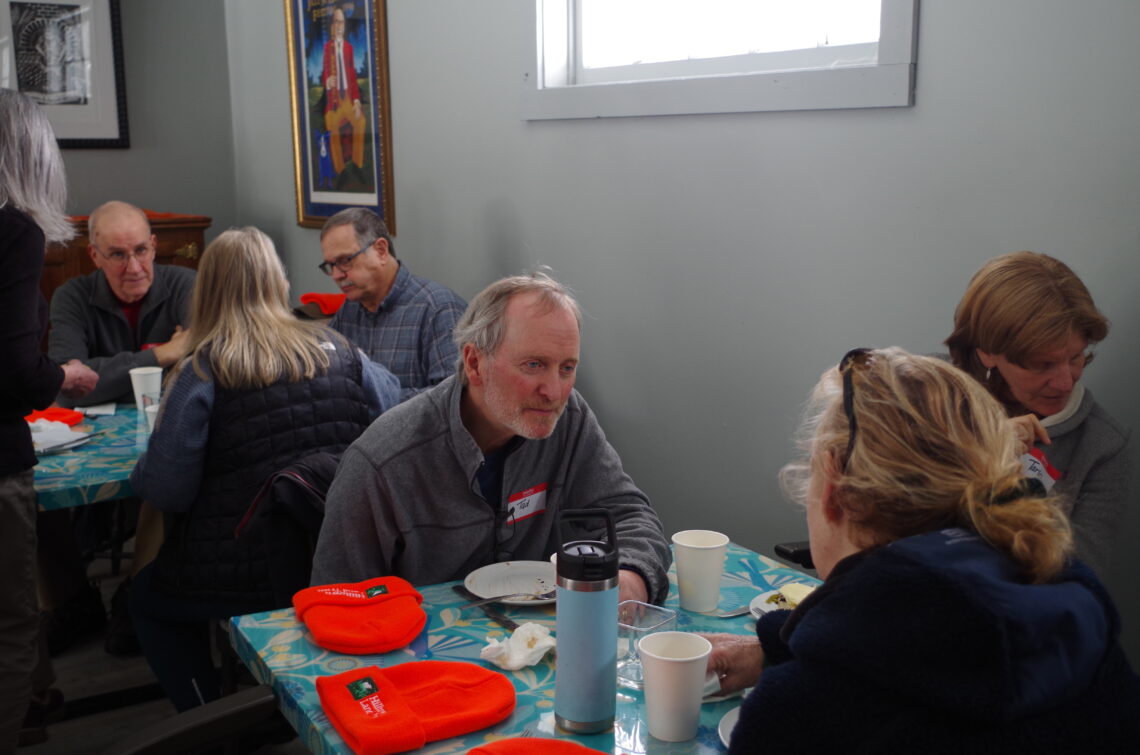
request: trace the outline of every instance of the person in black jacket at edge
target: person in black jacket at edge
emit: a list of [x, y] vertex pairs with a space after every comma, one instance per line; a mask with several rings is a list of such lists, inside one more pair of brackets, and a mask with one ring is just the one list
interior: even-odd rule
[[758, 621], [756, 638], [714, 634], [710, 668], [722, 676], [722, 690], [755, 686], [742, 705], [728, 752], [820, 753], [1134, 753], [1140, 740], [1140, 685], [1119, 644], [1120, 620], [1109, 594], [1089, 567], [1071, 557], [1072, 535], [1066, 516], [1038, 482], [1023, 479], [1014, 430], [999, 405], [974, 378], [940, 360], [891, 349], [853, 351], [823, 375], [809, 402], [803, 441], [804, 461], [784, 468], [781, 479], [788, 493], [805, 506], [812, 556], [824, 583], [794, 609], [769, 612]]
[[47, 304], [39, 288], [47, 242], [67, 241], [75, 233], [64, 211], [67, 189], [63, 164], [50, 123], [36, 104], [26, 95], [0, 88], [0, 356], [6, 361], [0, 372], [0, 573], [5, 581], [0, 593], [0, 752], [11, 752], [17, 744], [32, 744], [46, 739], [46, 718], [62, 709], [62, 695], [50, 686], [54, 677], [44, 644], [36, 641], [40, 626], [35, 574], [36, 552], [36, 499], [33, 468], [36, 462], [30, 429], [24, 418], [30, 411], [47, 407], [61, 391], [75, 397], [93, 391], [99, 378], [92, 369], [74, 360], [58, 366], [39, 350], [47, 323]]

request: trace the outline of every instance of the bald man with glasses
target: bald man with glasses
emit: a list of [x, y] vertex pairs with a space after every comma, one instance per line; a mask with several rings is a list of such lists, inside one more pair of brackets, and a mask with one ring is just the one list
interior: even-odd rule
[[49, 356], [59, 364], [76, 358], [100, 374], [97, 388], [82, 400], [83, 405], [133, 400], [129, 369], [146, 366], [170, 367], [185, 355], [187, 339], [185, 330], [195, 275], [192, 269], [154, 264], [156, 241], [144, 211], [125, 202], [111, 201], [92, 211], [88, 221], [90, 243], [88, 250], [96, 268], [93, 273], [67, 281], [53, 294], [50, 317]]
[[323, 261], [318, 268], [331, 278], [347, 299], [329, 324], [364, 352], [371, 361], [380, 365], [399, 380], [401, 402], [440, 382], [453, 373], [458, 359], [458, 351], [452, 339], [453, 329], [466, 308], [466, 302], [452, 290], [436, 282], [412, 274], [396, 256], [386, 224], [379, 216], [365, 208], [355, 207], [338, 212], [325, 223], [320, 239]]
[[[126, 202], [110, 201], [95, 209], [88, 218], [89, 252], [96, 269], [93, 273], [68, 280], [52, 296], [50, 312], [49, 357], [61, 364], [76, 358], [100, 375], [96, 388], [78, 403], [85, 406], [115, 401], [134, 403], [129, 369], [150, 366], [171, 367], [186, 355], [188, 317], [195, 277], [192, 269], [167, 265], [155, 265], [156, 241], [144, 211]], [[70, 523], [62, 512], [41, 512], [37, 527], [41, 557], [39, 581], [48, 613], [45, 623], [49, 648], [53, 654], [89, 633], [101, 631], [107, 620], [99, 591], [87, 584], [85, 567], [79, 557], [80, 547], [72, 537]], [[126, 608], [130, 580], [124, 580], [112, 600], [111, 623], [104, 645], [109, 653], [127, 656], [139, 652]], [[138, 515], [132, 575], [153, 557], [162, 541], [162, 516], [145, 504]], [[79, 525], [90, 546], [99, 541], [98, 528], [85, 511], [84, 524]], [[56, 401], [68, 407], [76, 403], [61, 395]]]

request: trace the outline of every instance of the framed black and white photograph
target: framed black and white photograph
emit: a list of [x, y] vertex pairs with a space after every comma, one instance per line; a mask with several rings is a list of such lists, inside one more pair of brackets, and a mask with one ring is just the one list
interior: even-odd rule
[[365, 206], [380, 214], [395, 234], [386, 19], [385, 0], [284, 0], [285, 4], [298, 224], [305, 227], [320, 227], [328, 217], [347, 207]]
[[129, 141], [119, 10], [119, 0], [71, 0], [67, 2], [4, 0], [0, 4], [0, 86], [20, 91], [38, 102], [44, 108], [62, 148], [127, 148]]

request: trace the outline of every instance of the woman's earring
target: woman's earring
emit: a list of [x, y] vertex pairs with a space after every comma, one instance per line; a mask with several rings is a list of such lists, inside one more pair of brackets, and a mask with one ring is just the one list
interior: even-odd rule
[[985, 378], [985, 382], [989, 383], [991, 375], [992, 369], [993, 368], [988, 368], [986, 369]]

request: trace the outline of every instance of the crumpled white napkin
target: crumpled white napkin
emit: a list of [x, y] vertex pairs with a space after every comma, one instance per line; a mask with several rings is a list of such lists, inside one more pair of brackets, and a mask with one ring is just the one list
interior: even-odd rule
[[37, 452], [52, 448], [87, 437], [87, 433], [76, 433], [66, 423], [47, 420], [42, 418], [28, 424], [32, 433], [33, 445]]
[[528, 621], [515, 629], [510, 636], [499, 642], [488, 637], [488, 645], [481, 649], [479, 657], [507, 670], [517, 670], [537, 664], [549, 650], [555, 647], [556, 643], [548, 628]]

